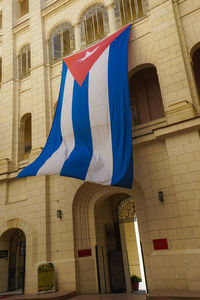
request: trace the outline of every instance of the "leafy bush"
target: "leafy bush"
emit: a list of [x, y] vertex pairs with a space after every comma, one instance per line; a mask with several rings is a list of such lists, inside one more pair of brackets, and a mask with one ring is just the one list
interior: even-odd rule
[[131, 275], [130, 279], [131, 277], [131, 282], [140, 282], [143, 280], [141, 278], [136, 275]]

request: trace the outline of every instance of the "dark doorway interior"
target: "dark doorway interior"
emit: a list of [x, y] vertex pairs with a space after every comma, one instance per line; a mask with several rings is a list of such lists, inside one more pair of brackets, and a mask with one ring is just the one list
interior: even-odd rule
[[111, 292], [113, 293], [117, 293], [126, 291], [126, 287], [124, 269], [122, 253], [121, 246], [120, 234], [119, 230], [119, 226], [118, 222], [113, 224], [107, 224], [105, 225], [106, 233], [107, 247], [108, 263], [110, 278], [110, 282]]
[[22, 294], [24, 292], [25, 276], [25, 266], [26, 246], [26, 240], [25, 235], [22, 230], [18, 229], [12, 234], [12, 235], [10, 239], [9, 254], [9, 263], [8, 284], [8, 291], [22, 290]]

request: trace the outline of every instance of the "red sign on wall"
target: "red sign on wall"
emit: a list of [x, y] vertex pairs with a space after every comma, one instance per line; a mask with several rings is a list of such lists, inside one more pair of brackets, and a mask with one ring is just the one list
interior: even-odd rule
[[78, 257], [84, 257], [91, 256], [92, 255], [91, 250], [92, 249], [85, 249], [81, 250], [78, 250]]
[[155, 239], [154, 241], [153, 239], [154, 250], [160, 250], [169, 249], [168, 246], [168, 244], [167, 239]]

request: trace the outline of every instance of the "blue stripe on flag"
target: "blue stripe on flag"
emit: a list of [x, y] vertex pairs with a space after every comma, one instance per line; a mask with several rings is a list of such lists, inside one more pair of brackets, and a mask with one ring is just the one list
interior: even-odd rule
[[72, 118], [73, 126], [75, 141], [75, 146], [73, 150], [68, 158], [65, 162], [61, 171], [60, 175], [82, 179], [84, 180], [86, 176], [87, 172], [92, 156], [93, 150], [91, 133], [89, 116], [88, 97], [88, 80], [89, 76], [88, 74], [81, 87], [80, 87], [75, 80], [74, 85], [72, 108]]
[[112, 136], [113, 158], [113, 175], [111, 185], [116, 185], [118, 186], [131, 188], [133, 179], [133, 169], [132, 146], [131, 118], [130, 111], [129, 90], [128, 83], [127, 60], [128, 41], [130, 29], [130, 25], [119, 37], [114, 40], [110, 47], [108, 70], [109, 101], [110, 107], [111, 132]]
[[55, 115], [51, 130], [45, 146], [39, 157], [31, 164], [25, 168], [19, 173], [17, 177], [35, 176], [36, 175], [38, 171], [51, 156], [60, 146], [62, 142], [61, 129], [60, 123], [61, 121], [61, 113], [63, 101], [63, 96], [64, 92], [65, 82], [67, 71], [68, 69], [65, 63], [63, 61], [63, 68], [59, 96]]

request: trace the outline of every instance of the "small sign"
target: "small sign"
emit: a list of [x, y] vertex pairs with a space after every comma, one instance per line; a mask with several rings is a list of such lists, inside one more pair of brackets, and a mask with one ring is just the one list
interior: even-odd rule
[[81, 250], [78, 250], [78, 257], [84, 257], [91, 256], [92, 255], [91, 250], [92, 249], [85, 249]]
[[169, 249], [168, 246], [167, 239], [155, 239], [154, 241], [153, 239], [154, 250], [162, 250]]
[[0, 259], [8, 258], [8, 250], [0, 250]]
[[44, 293], [51, 292], [55, 292], [55, 272], [54, 265], [51, 263], [47, 263], [39, 265], [38, 270], [38, 293]]
[[20, 242], [20, 256], [25, 256], [25, 243], [24, 242]]

